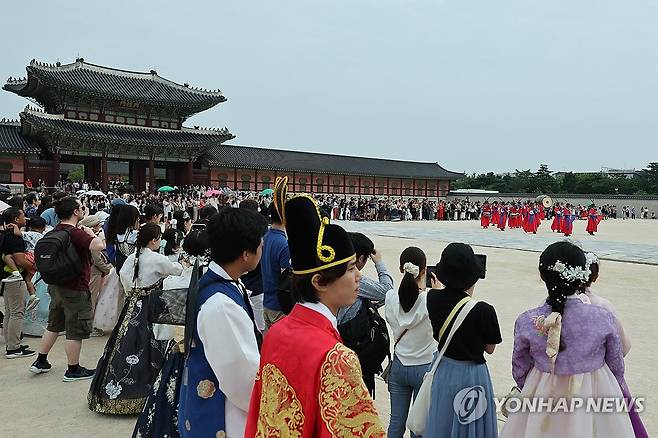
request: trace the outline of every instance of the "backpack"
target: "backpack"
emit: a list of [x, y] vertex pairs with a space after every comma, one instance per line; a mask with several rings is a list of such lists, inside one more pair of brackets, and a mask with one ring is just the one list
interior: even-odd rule
[[293, 274], [291, 268], [287, 268], [280, 274], [279, 285], [277, 291], [277, 298], [282, 312], [287, 315], [291, 312], [297, 300], [292, 290], [292, 284]]
[[372, 374], [381, 372], [382, 368], [381, 364], [390, 353], [390, 339], [388, 329], [384, 320], [371, 300], [359, 297], [362, 302], [361, 308], [354, 318], [338, 326], [338, 330], [343, 340], [344, 345], [351, 349], [357, 354], [364, 374]]
[[34, 251], [36, 268], [46, 284], [65, 285], [70, 283], [82, 273], [82, 269], [80, 257], [72, 242], [69, 228], [68, 229], [53, 230], [49, 232], [37, 242]]

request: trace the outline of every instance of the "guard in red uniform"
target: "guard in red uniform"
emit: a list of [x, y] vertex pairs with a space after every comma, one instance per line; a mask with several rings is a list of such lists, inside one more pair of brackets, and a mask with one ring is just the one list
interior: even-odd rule
[[512, 202], [511, 208], [510, 206], [509, 213], [508, 224], [509, 228], [517, 228], [517, 224], [519, 215], [517, 206], [513, 203]]
[[481, 225], [483, 229], [489, 228], [491, 217], [491, 205], [487, 202], [489, 201], [485, 201], [482, 208], [481, 221]]
[[573, 232], [573, 223], [576, 216], [572, 213], [571, 206], [569, 203], [563, 210], [562, 215], [563, 213], [562, 224], [563, 222], [562, 231], [566, 237], [570, 237]]
[[499, 207], [497, 202], [494, 202], [492, 208], [492, 212], [491, 221], [494, 226], [497, 226], [499, 222], [500, 218], [500, 214]]
[[588, 222], [586, 230], [590, 235], [594, 235], [598, 230], [598, 225], [601, 220], [597, 209], [594, 204], [589, 206], [588, 217]]
[[557, 203], [553, 210], [553, 216], [554, 214], [553, 221], [551, 226], [551, 230], [554, 232], [560, 232], [562, 229], [562, 210], [558, 204]]
[[506, 206], [505, 205], [501, 205], [500, 210], [500, 215], [498, 225], [497, 223], [498, 227], [501, 231], [504, 231], [507, 223], [507, 219], [508, 211]]
[[357, 298], [360, 277], [351, 240], [344, 228], [331, 224], [321, 213], [316, 201], [308, 195], [300, 195], [286, 201], [286, 179], [277, 180], [274, 196], [275, 207], [284, 220], [289, 240], [294, 288], [298, 301], [291, 313], [272, 326], [265, 337], [261, 352], [261, 361], [250, 402], [245, 437], [288, 437], [311, 438], [340, 437], [385, 437], [385, 432], [363, 380], [357, 354], [343, 345], [336, 327], [336, 315], [340, 307], [353, 304]]

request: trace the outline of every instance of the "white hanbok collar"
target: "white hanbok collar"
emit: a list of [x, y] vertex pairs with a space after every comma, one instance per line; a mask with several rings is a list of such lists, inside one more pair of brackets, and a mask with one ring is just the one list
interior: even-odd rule
[[331, 323], [336, 330], [337, 328], [337, 318], [330, 310], [327, 306], [320, 302], [316, 303], [308, 303], [304, 302], [299, 304], [303, 306], [319, 313], [328, 319]]

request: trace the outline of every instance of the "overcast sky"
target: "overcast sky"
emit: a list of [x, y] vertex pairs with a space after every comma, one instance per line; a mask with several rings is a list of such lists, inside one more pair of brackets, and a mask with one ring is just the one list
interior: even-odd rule
[[[231, 143], [288, 149], [436, 162], [451, 170], [471, 172], [535, 169], [546, 162], [552, 170], [596, 170], [606, 167], [641, 168], [658, 159], [658, 0], [551, 0], [391, 1], [387, 0], [273, 1], [75, 1], [25, 1], [3, 6], [0, 21], [0, 79], [25, 75], [25, 67], [32, 58], [45, 62], [73, 62], [78, 55], [93, 63], [138, 71], [157, 70], [160, 75], [174, 81], [223, 91], [228, 101], [189, 120], [186, 124], [228, 128], [238, 137]], [[16, 117], [28, 101], [4, 91], [0, 95], [0, 117]]]

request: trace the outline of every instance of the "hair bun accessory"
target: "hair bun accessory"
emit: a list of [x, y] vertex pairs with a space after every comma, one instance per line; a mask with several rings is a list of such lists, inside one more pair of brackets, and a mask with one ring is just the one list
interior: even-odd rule
[[403, 269], [405, 273], [407, 273], [411, 274], [414, 278], [418, 277], [418, 276], [420, 272], [420, 268], [416, 265], [410, 262], [406, 262], [403, 266]]

